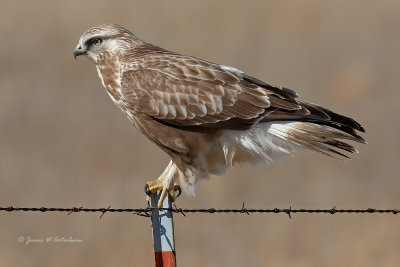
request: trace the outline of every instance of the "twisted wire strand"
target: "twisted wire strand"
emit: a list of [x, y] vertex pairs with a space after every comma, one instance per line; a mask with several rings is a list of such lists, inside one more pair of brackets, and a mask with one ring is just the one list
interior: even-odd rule
[[28, 212], [67, 212], [67, 214], [82, 212], [100, 212], [101, 214], [100, 218], [106, 213], [132, 213], [139, 216], [150, 217], [151, 212], [156, 209], [161, 210], [167, 210], [172, 212], [181, 214], [185, 216], [189, 213], [218, 214], [223, 213], [246, 214], [248, 215], [257, 213], [266, 214], [275, 214], [286, 213], [291, 219], [291, 214], [303, 213], [308, 214], [353, 214], [392, 214], [396, 215], [399, 214], [400, 210], [396, 209], [375, 209], [371, 208], [363, 209], [337, 209], [336, 206], [330, 209], [291, 209], [293, 208], [283, 209], [276, 208], [270, 209], [250, 209], [245, 207], [244, 202], [240, 209], [222, 209], [208, 208], [192, 209], [178, 208], [175, 204], [174, 208], [156, 208], [152, 207], [142, 208], [128, 208], [124, 209], [120, 208], [112, 208], [109, 206], [106, 208], [89, 208], [81, 207], [63, 208], [41, 207], [15, 207], [11, 206], [5, 207], [0, 207], [0, 211], [15, 212], [19, 211]]

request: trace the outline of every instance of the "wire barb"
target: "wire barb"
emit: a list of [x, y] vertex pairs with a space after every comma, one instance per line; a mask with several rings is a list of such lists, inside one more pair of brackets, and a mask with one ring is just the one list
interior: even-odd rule
[[181, 208], [177, 208], [176, 204], [174, 203], [175, 210], [180, 213], [185, 217], [186, 217], [186, 215]]
[[251, 215], [250, 214], [247, 209], [246, 207], [245, 209], [245, 205], [243, 201], [242, 206], [242, 213], [246, 213], [247, 215]]
[[336, 212], [336, 206], [334, 206], [330, 211], [331, 214], [335, 214]]
[[101, 211], [102, 211], [102, 213], [99, 218], [100, 220], [106, 212], [110, 210], [111, 206], [108, 206], [106, 210], [104, 207]]
[[84, 208], [82, 207], [78, 208], [76, 207], [72, 207], [71, 210], [66, 214], [69, 215], [74, 212], [78, 212], [82, 210]]
[[291, 214], [292, 209], [291, 206], [290, 206], [288, 210], [285, 211], [289, 217], [289, 219], [292, 219]]

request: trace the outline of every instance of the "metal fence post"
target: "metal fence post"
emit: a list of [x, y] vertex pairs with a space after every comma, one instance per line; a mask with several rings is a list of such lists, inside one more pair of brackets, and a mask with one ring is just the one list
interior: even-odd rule
[[[174, 238], [173, 217], [172, 211], [168, 210], [161, 210], [157, 209], [157, 204], [161, 194], [161, 190], [155, 194], [150, 195], [150, 205], [153, 209], [151, 213], [152, 229], [153, 240], [154, 262], [156, 267], [176, 267], [176, 258]], [[172, 207], [170, 198], [167, 196], [163, 203], [163, 208], [167, 209], [171, 209]]]

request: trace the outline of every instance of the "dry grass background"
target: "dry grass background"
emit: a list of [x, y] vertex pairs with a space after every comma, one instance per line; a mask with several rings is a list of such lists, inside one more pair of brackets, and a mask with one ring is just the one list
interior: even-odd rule
[[[361, 153], [345, 164], [307, 151], [269, 168], [254, 171], [246, 167], [237, 167], [226, 175], [199, 184], [197, 198], [180, 197], [176, 204], [182, 207], [240, 207], [243, 201], [250, 207], [280, 207], [329, 208], [335, 205], [339, 208], [400, 208], [399, 163], [400, 158], [399, 125], [400, 3], [396, 1], [355, 0], [351, 1], [186, 1], [182, 0], [158, 1], [101, 1], [1, 1], [0, 22], [0, 205], [69, 207], [76, 206], [99, 207], [145, 207], [143, 184], [148, 180], [157, 177], [169, 161], [165, 155], [136, 131], [111, 102], [101, 85], [93, 65], [84, 58], [74, 61], [72, 53], [80, 34], [91, 26], [105, 22], [114, 22], [125, 26], [142, 38], [166, 48], [239, 68], [265, 81], [295, 89], [305, 98], [357, 119], [366, 127], [368, 145], [358, 146]], [[179, 216], [175, 218], [178, 265], [186, 266], [400, 266], [400, 236], [399, 217], [391, 215], [295, 215], [291, 221], [284, 215], [191, 215], [186, 218]], [[0, 266], [153, 266], [150, 222], [146, 219], [127, 214], [107, 214], [99, 221], [98, 214], [0, 213]], [[18, 244], [17, 237], [30, 235], [33, 239], [54, 236], [73, 237], [84, 241], [80, 244]]]

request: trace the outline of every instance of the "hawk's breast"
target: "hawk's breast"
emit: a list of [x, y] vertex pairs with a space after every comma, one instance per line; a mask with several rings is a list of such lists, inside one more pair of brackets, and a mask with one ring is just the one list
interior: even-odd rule
[[125, 113], [128, 112], [124, 104], [123, 97], [121, 90], [121, 74], [119, 68], [119, 61], [115, 60], [114, 62], [106, 61], [99, 64], [96, 67], [99, 77], [102, 83], [108, 94], [115, 104]]

